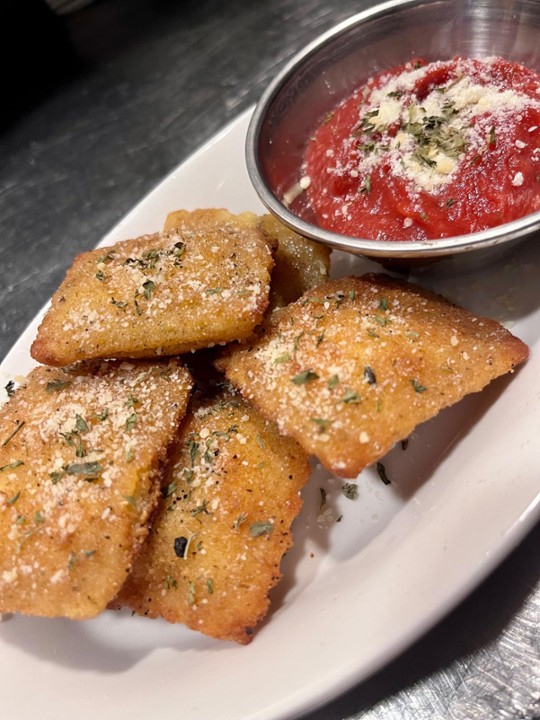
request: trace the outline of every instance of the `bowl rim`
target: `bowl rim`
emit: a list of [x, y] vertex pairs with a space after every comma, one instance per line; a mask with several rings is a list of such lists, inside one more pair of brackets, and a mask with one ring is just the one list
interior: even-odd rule
[[350, 28], [404, 8], [433, 4], [453, 5], [455, 0], [388, 0], [353, 15], [327, 30], [306, 45], [289, 60], [265, 89], [255, 107], [247, 130], [245, 146], [245, 159], [250, 179], [260, 199], [269, 211], [295, 232], [336, 249], [376, 258], [405, 258], [436, 257], [487, 248], [524, 237], [540, 227], [540, 210], [519, 218], [478, 232], [433, 239], [408, 241], [394, 240], [373, 240], [348, 236], [322, 228], [304, 220], [289, 210], [286, 205], [277, 199], [264, 178], [259, 160], [258, 150], [262, 127], [270, 106], [284, 85], [305, 62], [332, 40]]

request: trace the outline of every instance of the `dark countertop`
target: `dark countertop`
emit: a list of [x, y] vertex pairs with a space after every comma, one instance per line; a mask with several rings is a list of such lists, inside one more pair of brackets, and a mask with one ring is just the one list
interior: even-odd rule
[[[0, 126], [0, 357], [4, 357], [23, 329], [56, 288], [75, 253], [92, 247], [138, 200], [185, 157], [255, 100], [280, 65], [322, 30], [371, 4], [365, 0], [270, 0], [266, 2], [202, 0], [107, 0], [60, 19], [54, 17], [36, 0], [5, 2], [0, 31], [5, 88]], [[466, 601], [416, 644], [380, 672], [331, 703], [310, 714], [308, 720], [448, 718], [458, 720], [540, 717], [540, 570], [537, 551], [540, 541], [538, 525], [512, 554]]]

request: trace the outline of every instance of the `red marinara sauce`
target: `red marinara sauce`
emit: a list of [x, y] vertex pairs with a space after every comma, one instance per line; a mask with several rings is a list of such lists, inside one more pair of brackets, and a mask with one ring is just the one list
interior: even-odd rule
[[434, 239], [483, 230], [515, 219], [540, 209], [540, 74], [515, 63], [496, 57], [483, 59], [456, 59], [429, 63], [417, 60], [375, 76], [337, 107], [318, 127], [306, 150], [301, 186], [306, 189], [308, 203], [320, 226], [345, 235], [369, 239], [410, 240]]

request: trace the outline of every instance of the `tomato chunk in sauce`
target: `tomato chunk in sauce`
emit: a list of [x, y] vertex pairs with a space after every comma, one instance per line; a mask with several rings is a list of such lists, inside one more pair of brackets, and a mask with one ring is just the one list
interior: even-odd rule
[[308, 203], [320, 226], [350, 236], [369, 239], [410, 240], [434, 239], [483, 230], [513, 220], [540, 209], [540, 74], [513, 62], [494, 57], [482, 59], [456, 58], [450, 61], [425, 62], [417, 60], [375, 76], [337, 107], [317, 128], [306, 149], [301, 184], [306, 190]]

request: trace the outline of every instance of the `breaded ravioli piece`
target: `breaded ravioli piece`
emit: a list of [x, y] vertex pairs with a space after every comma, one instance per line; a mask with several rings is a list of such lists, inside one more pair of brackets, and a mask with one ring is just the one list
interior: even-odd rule
[[[263, 232], [271, 247], [275, 248], [274, 255], [275, 266], [272, 272], [270, 299], [270, 308], [280, 307], [296, 300], [308, 290], [328, 280], [329, 275], [331, 250], [325, 246], [314, 242], [297, 234], [271, 215], [259, 216], [251, 212], [245, 212], [236, 216], [238, 222], [252, 228], [259, 228]], [[164, 227], [165, 232], [177, 229], [186, 211], [175, 211], [168, 214]]]
[[271, 242], [261, 230], [224, 210], [210, 209], [176, 213], [175, 229], [126, 241], [78, 255], [54, 297], [31, 349], [32, 356], [40, 362], [57, 367], [92, 358], [136, 358], [178, 354], [247, 337], [261, 320], [269, 301], [270, 276], [273, 265]]
[[38, 366], [0, 411], [0, 612], [18, 612], [49, 617], [90, 618], [104, 609], [120, 588], [148, 531], [148, 519], [158, 500], [161, 477], [170, 443], [177, 435], [179, 423], [184, 414], [191, 387], [190, 375], [178, 361], [167, 362], [97, 363], [61, 370]]
[[149, 538], [114, 605], [131, 607], [137, 613], [181, 623], [215, 638], [233, 640], [244, 644], [250, 642], [256, 625], [266, 613], [269, 605], [268, 592], [280, 580], [280, 560], [292, 543], [291, 524], [301, 507], [300, 490], [309, 477], [308, 457], [294, 440], [280, 436], [275, 426], [264, 420], [254, 408], [238, 395], [225, 391], [214, 398], [196, 402], [183, 427], [178, 456], [162, 492], [163, 499]]
[[260, 219], [258, 224], [269, 239], [277, 241], [277, 248], [275, 252], [275, 266], [272, 275], [270, 307], [280, 307], [295, 301], [307, 291], [327, 281], [329, 275], [331, 250], [327, 247], [303, 237], [291, 230], [271, 215], [264, 215]]
[[227, 359], [226, 373], [231, 382], [286, 434], [296, 439], [306, 451], [315, 455], [325, 467], [341, 477], [352, 477], [389, 450], [395, 442], [408, 436], [416, 425], [433, 417], [443, 408], [456, 402], [468, 393], [479, 391], [494, 378], [510, 371], [528, 356], [528, 347], [495, 321], [476, 316], [417, 286], [393, 280], [383, 275], [367, 275], [360, 278], [348, 278], [329, 282], [309, 292], [294, 304], [275, 312], [266, 333], [251, 347], [240, 349]]

